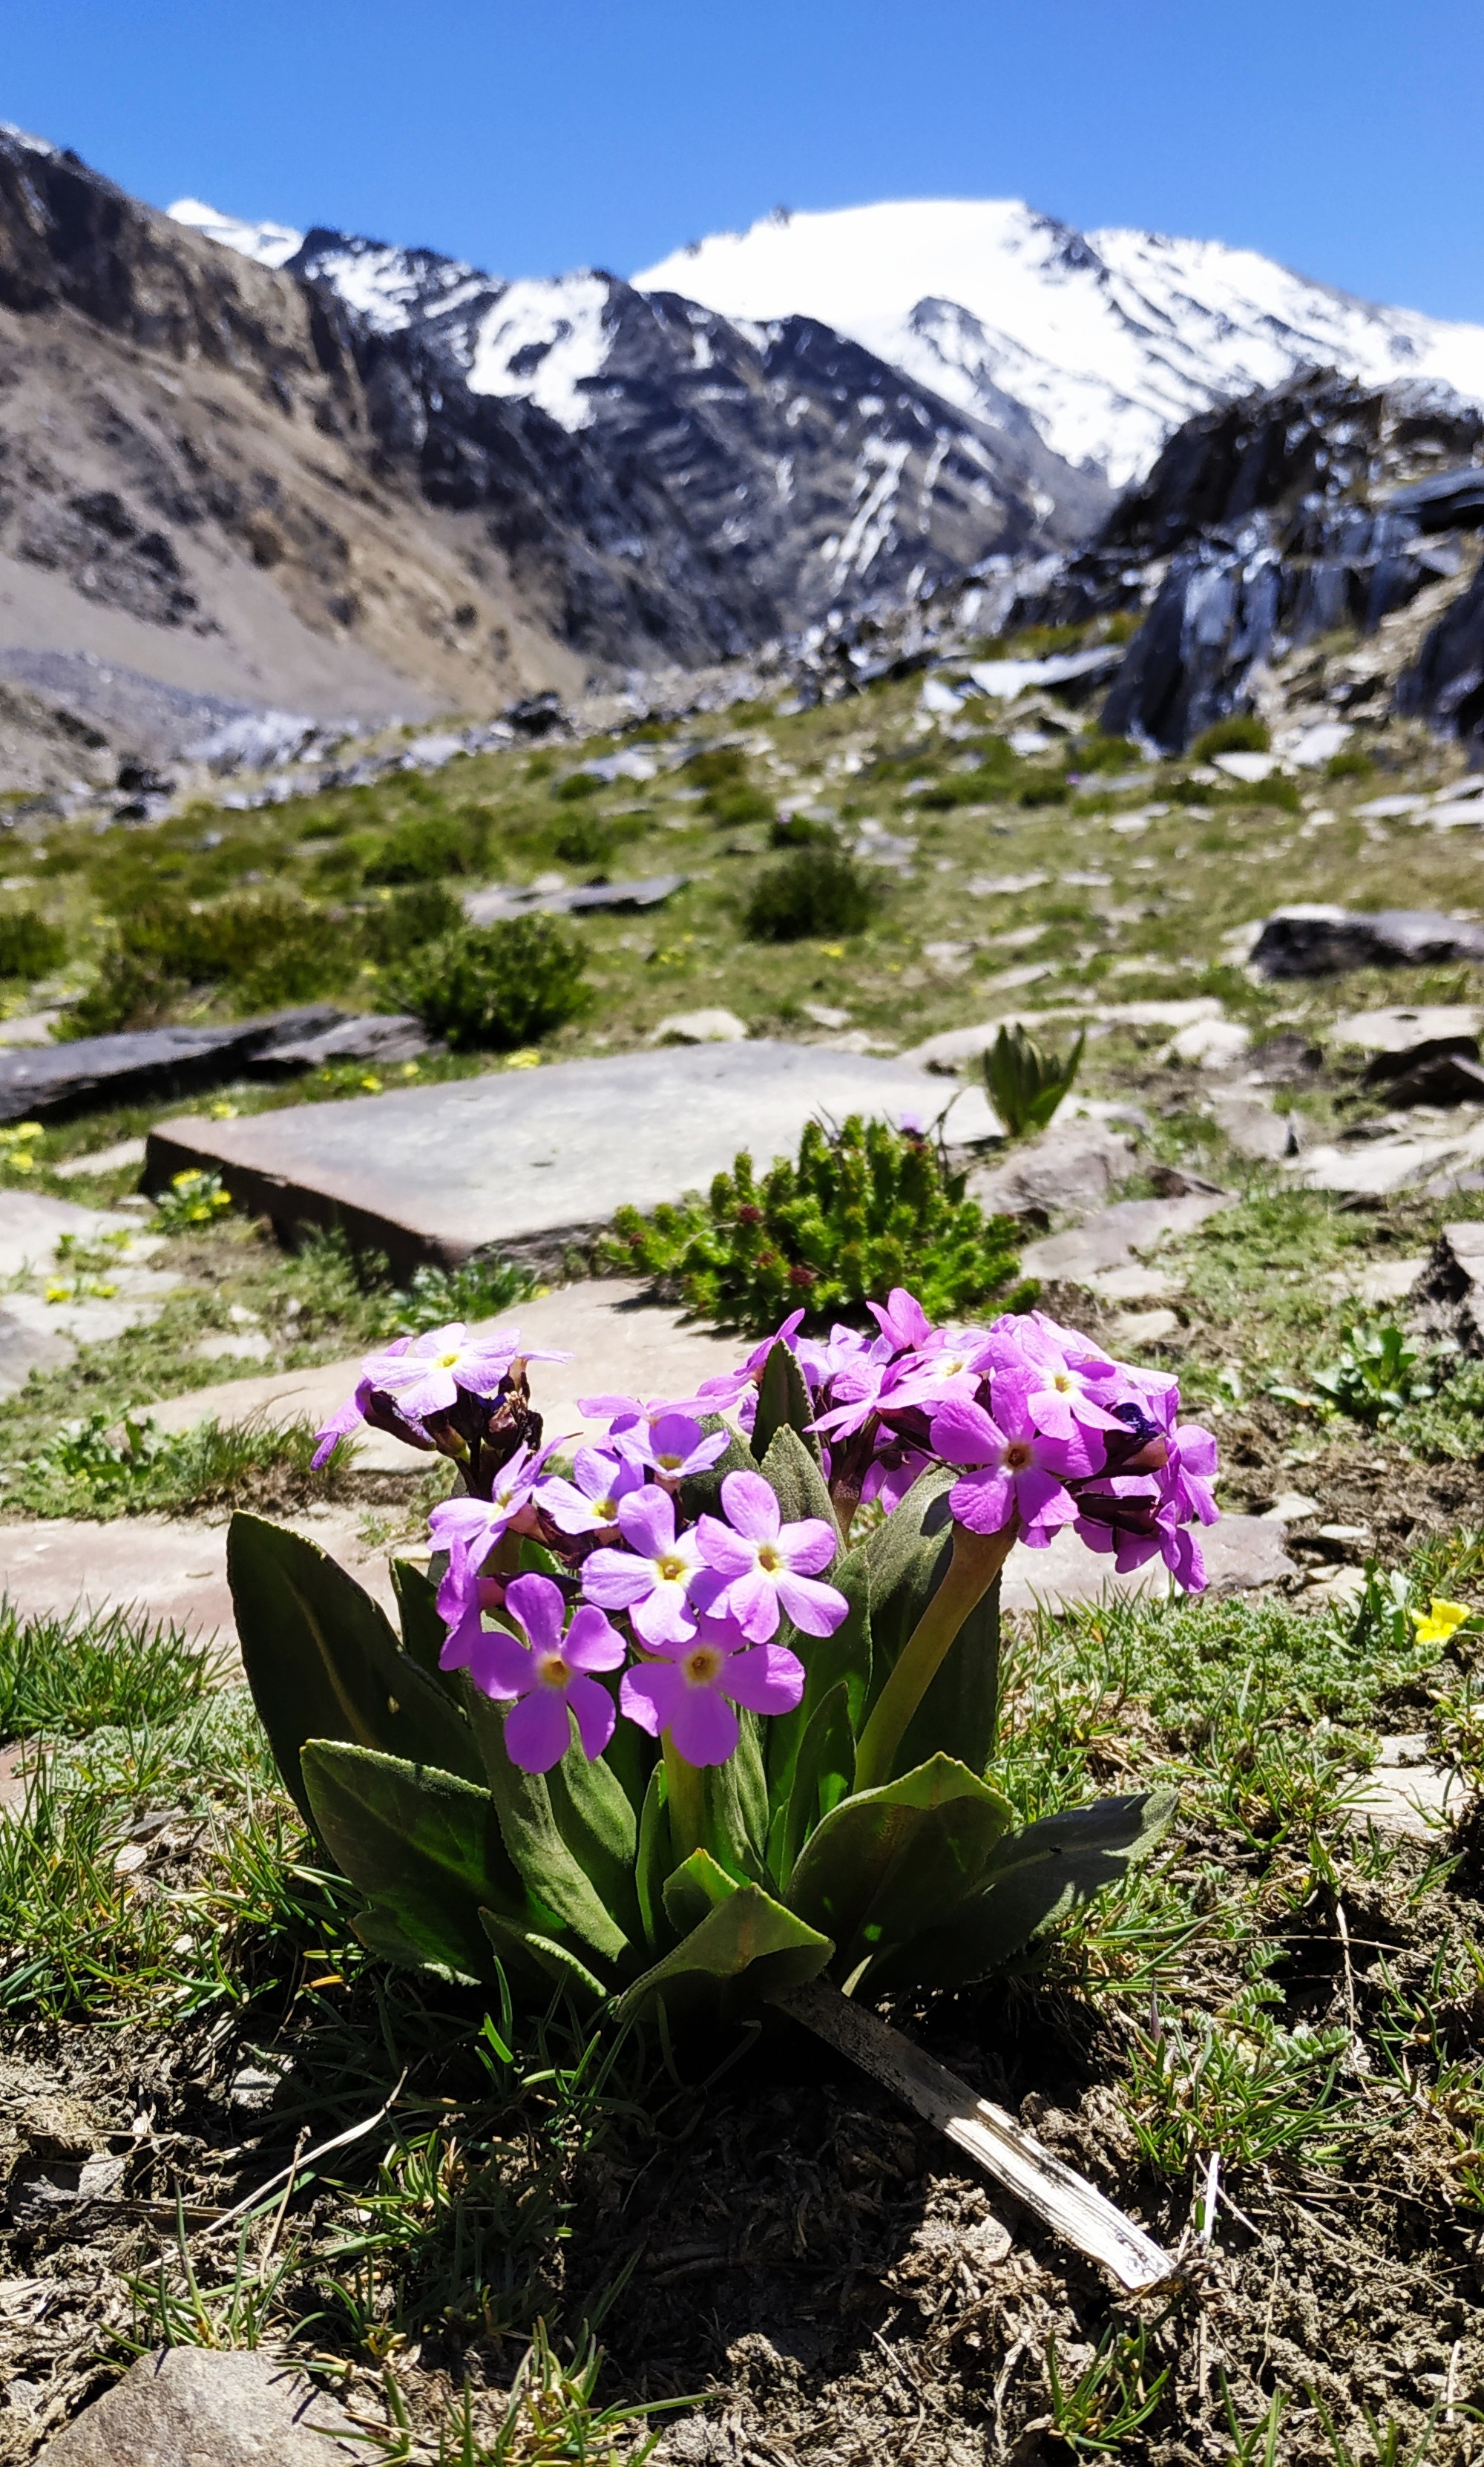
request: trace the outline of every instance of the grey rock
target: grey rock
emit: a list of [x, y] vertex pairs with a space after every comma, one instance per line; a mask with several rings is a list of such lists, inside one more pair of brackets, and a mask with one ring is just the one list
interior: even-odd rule
[[143, 1166], [146, 1144], [143, 1137], [131, 1137], [111, 1143], [104, 1147], [57, 1165], [53, 1169], [58, 1177], [70, 1180], [92, 1174], [106, 1174], [131, 1166]]
[[1203, 1192], [1171, 1198], [1115, 1202], [1081, 1226], [1028, 1247], [1022, 1255], [1022, 1265], [1028, 1274], [1075, 1281], [1124, 1266], [1135, 1254], [1145, 1255], [1166, 1239], [1179, 1239], [1193, 1232], [1212, 1214], [1234, 1204], [1232, 1193]]
[[1239, 1087], [1216, 1092], [1209, 1100], [1208, 1109], [1229, 1143], [1241, 1156], [1259, 1161], [1276, 1161], [1298, 1152], [1298, 1138], [1293, 1119], [1277, 1116], [1270, 1098], [1260, 1087]]
[[8, 1309], [0, 1308], [0, 1399], [14, 1395], [24, 1387], [33, 1370], [43, 1371], [63, 1367], [76, 1357], [77, 1344], [61, 1331], [29, 1326]]
[[1367, 966], [1420, 965], [1484, 960], [1484, 926], [1450, 918], [1436, 912], [1391, 910], [1364, 913], [1308, 903], [1281, 909], [1266, 920], [1251, 953], [1251, 964], [1269, 979], [1288, 979], [1337, 973]]
[[1380, 1007], [1339, 1019], [1329, 1032], [1330, 1041], [1342, 1049], [1353, 1049], [1374, 1057], [1405, 1056], [1427, 1042], [1476, 1038], [1484, 1022], [1484, 1013], [1474, 1005], [1405, 1005]]
[[966, 1193], [987, 1211], [1014, 1215], [1033, 1209], [1049, 1212], [1096, 1207], [1132, 1168], [1133, 1141], [1096, 1120], [1075, 1120], [1065, 1126], [1054, 1124], [1003, 1163], [980, 1168], [970, 1176]]
[[503, 886], [465, 894], [464, 915], [472, 924], [486, 924], [531, 912], [573, 914], [591, 911], [636, 912], [661, 905], [685, 887], [689, 877], [677, 873], [639, 880], [596, 884], [559, 890], [514, 890]]
[[[944, 1092], [912, 1067], [826, 1049], [758, 1039], [577, 1061], [227, 1121], [190, 1118], [161, 1123], [150, 1133], [145, 1187], [158, 1191], [184, 1166], [219, 1171], [236, 1197], [281, 1226], [340, 1223], [353, 1242], [386, 1252], [398, 1274], [429, 1258], [454, 1265], [483, 1246], [520, 1247], [536, 1259], [559, 1258], [564, 1240], [605, 1224], [622, 1203], [645, 1209], [705, 1186], [746, 1146], [759, 1165], [796, 1148], [806, 1120], [863, 1113], [925, 1126], [941, 1110]], [[948, 1132], [958, 1143], [989, 1138], [997, 1126], [981, 1091], [970, 1087], [954, 1098]]]
[[1307, 1187], [1356, 1194], [1383, 1195], [1398, 1188], [1422, 1188], [1442, 1196], [1472, 1186], [1484, 1161], [1484, 1125], [1476, 1124], [1460, 1133], [1427, 1137], [1410, 1131], [1388, 1133], [1353, 1144], [1324, 1144], [1285, 1162], [1287, 1169]]
[[723, 1007], [668, 1015], [658, 1023], [649, 1039], [651, 1044], [682, 1044], [734, 1043], [747, 1039], [750, 1031], [746, 1023]]
[[1480, 1068], [1478, 1039], [1471, 1035], [1425, 1040], [1405, 1052], [1376, 1054], [1363, 1075], [1366, 1084], [1383, 1086], [1390, 1104], [1402, 1108], [1419, 1105], [1441, 1106], [1484, 1102], [1484, 1069]]
[[1484, 1222], [1466, 1221], [1444, 1226], [1414, 1289], [1417, 1302], [1426, 1310], [1432, 1327], [1451, 1335], [1472, 1353], [1484, 1352]]
[[[1012, 1548], [1001, 1583], [1001, 1607], [1024, 1613], [1113, 1596], [1167, 1594], [1172, 1581], [1158, 1558], [1121, 1577], [1114, 1573], [1112, 1558], [1090, 1551], [1068, 1527], [1046, 1550], [1029, 1550], [1021, 1543]], [[1256, 1516], [1227, 1515], [1198, 1533], [1211, 1594], [1255, 1591], [1280, 1582], [1300, 1573], [1286, 1551], [1283, 1524]]]
[[221, 1027], [168, 1027], [70, 1041], [46, 1048], [0, 1052], [0, 1123], [29, 1119], [56, 1120], [101, 1103], [122, 1104], [206, 1088], [235, 1076], [274, 1049], [334, 1027], [345, 1015], [330, 1007], [315, 1007]]
[[1323, 1065], [1323, 1053], [1319, 1048], [1301, 1035], [1288, 1032], [1267, 1040], [1249, 1050], [1247, 1078], [1259, 1085], [1279, 1086], [1301, 1084], [1313, 1077]]
[[180, 2347], [160, 2349], [139, 2360], [115, 2388], [92, 2404], [44, 2448], [39, 2467], [332, 2467], [335, 2461], [363, 2458], [364, 2450], [346, 2412], [295, 2367], [257, 2351], [237, 2352]]
[[393, 1064], [416, 1059], [432, 1050], [433, 1042], [419, 1021], [409, 1014], [342, 1016], [334, 1024], [310, 1034], [276, 1042], [248, 1063], [249, 1076], [277, 1077], [324, 1067], [336, 1062], [373, 1065]]

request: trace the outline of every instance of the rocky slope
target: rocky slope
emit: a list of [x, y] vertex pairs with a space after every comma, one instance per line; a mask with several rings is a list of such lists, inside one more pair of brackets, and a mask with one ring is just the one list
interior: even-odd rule
[[931, 585], [981, 558], [1070, 543], [1105, 509], [1106, 491], [1062, 465], [1031, 429], [1000, 435], [807, 319], [760, 337], [679, 299], [644, 296], [608, 277], [508, 286], [433, 255], [259, 227], [245, 249], [144, 207], [68, 153], [0, 129], [0, 652], [83, 656], [189, 692], [328, 716], [414, 717], [441, 705], [486, 711], [535, 687], [574, 690], [589, 671], [715, 661], [872, 599]]

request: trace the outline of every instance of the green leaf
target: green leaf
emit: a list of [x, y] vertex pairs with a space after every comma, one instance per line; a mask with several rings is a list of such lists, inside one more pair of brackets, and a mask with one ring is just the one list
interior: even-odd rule
[[759, 1386], [757, 1409], [751, 1442], [753, 1457], [766, 1469], [766, 1458], [776, 1433], [791, 1427], [818, 1467], [820, 1457], [820, 1439], [806, 1429], [815, 1416], [815, 1409], [797, 1356], [788, 1346], [780, 1342], [774, 1345], [765, 1362]]
[[978, 1884], [993, 1848], [1014, 1820], [1010, 1802], [958, 1761], [940, 1754], [903, 1777], [845, 1799], [823, 1819], [803, 1846], [787, 1888], [790, 1909], [834, 1938], [838, 1950], [835, 1968], [843, 1976], [921, 1931], [923, 1925], [941, 1918]]
[[667, 1878], [663, 1890], [664, 1908], [674, 1933], [681, 1937], [699, 1924], [712, 1908], [720, 1904], [740, 1889], [736, 1880], [720, 1867], [704, 1847], [699, 1847]]
[[[869, 1709], [945, 1574], [952, 1557], [953, 1528], [947, 1496], [957, 1477], [952, 1468], [934, 1467], [927, 1471], [863, 1547], [870, 1567], [871, 1661]], [[997, 1581], [960, 1629], [907, 1729], [895, 1756], [896, 1772], [905, 1774], [944, 1747], [974, 1771], [982, 1773], [993, 1756], [997, 1736], [999, 1703], [999, 1586]]]
[[845, 1685], [851, 1723], [859, 1729], [870, 1683], [872, 1645], [869, 1563], [861, 1550], [836, 1561], [827, 1580], [845, 1596], [849, 1607], [846, 1618], [829, 1638], [807, 1637], [785, 1622], [777, 1640], [794, 1651], [803, 1664], [806, 1677], [803, 1698], [793, 1712], [770, 1718], [766, 1740], [770, 1809], [774, 1820], [787, 1804], [802, 1739], [819, 1706], [841, 1681]]
[[673, 1864], [666, 1803], [666, 1783], [663, 1761], [653, 1767], [640, 1820], [635, 1882], [645, 1945], [652, 1956], [660, 1952], [672, 1940], [663, 1901], [663, 1882]]
[[827, 1814], [848, 1791], [854, 1765], [856, 1738], [850, 1720], [847, 1683], [842, 1678], [817, 1705], [800, 1744], [786, 1804], [776, 1856], [776, 1872], [785, 1890], [799, 1855], [821, 1814]]
[[413, 1946], [416, 1958], [477, 1978], [491, 1977], [487, 1943], [478, 1915], [482, 1904], [518, 1920], [525, 1918], [527, 1897], [505, 1848], [491, 1794], [461, 1777], [345, 1742], [315, 1739], [304, 1744], [300, 1763], [312, 1822], [345, 1874], [372, 1904], [364, 1939], [395, 1959], [409, 1958], [402, 1946]]
[[252, 1516], [236, 1513], [229, 1528], [227, 1563], [245, 1672], [283, 1782], [309, 1822], [314, 1822], [301, 1768], [301, 1751], [309, 1738], [353, 1743], [482, 1783], [484, 1777], [469, 1727], [437, 1683], [401, 1650], [384, 1613], [341, 1567], [309, 1540]]
[[461, 1698], [458, 1674], [440, 1669], [440, 1655], [448, 1633], [437, 1610], [438, 1584], [422, 1567], [408, 1559], [394, 1558], [390, 1562], [393, 1587], [396, 1600], [404, 1652], [461, 1709]]
[[738, 1881], [761, 1881], [765, 1870], [768, 1815], [768, 1800], [756, 1717], [740, 1709], [738, 1748], [725, 1763], [701, 1769], [705, 1845], [720, 1867]]
[[544, 1777], [557, 1831], [575, 1857], [609, 1912], [617, 1919], [631, 1942], [641, 1933], [634, 1878], [638, 1827], [635, 1812], [618, 1779], [603, 1759], [590, 1763], [574, 1738], [562, 1761]]
[[539, 1910], [547, 1915], [543, 1932], [558, 1937], [564, 1929], [574, 1930], [596, 1954], [616, 1962], [628, 1949], [628, 1938], [598, 1894], [575, 1853], [560, 1833], [546, 1777], [515, 1767], [505, 1747], [505, 1712], [471, 1686], [467, 1697], [472, 1731], [498, 1811], [501, 1830], [509, 1855]]
[[573, 1994], [580, 2005], [603, 2002], [610, 1990], [567, 1946], [535, 1931], [512, 1924], [488, 1909], [481, 1909], [479, 1915], [491, 1946], [507, 1968], [536, 1972]]
[[[819, 1464], [805, 1441], [791, 1425], [784, 1424], [775, 1433], [759, 1468], [778, 1499], [784, 1523], [812, 1518], [823, 1521], [836, 1538], [837, 1555], [840, 1548], [839, 1523]], [[828, 1568], [821, 1573], [828, 1578]]]
[[616, 2008], [621, 2020], [661, 1999], [672, 2017], [719, 2004], [726, 2017], [816, 1976], [831, 1956], [831, 1943], [754, 1884], [741, 1886], [705, 1917], [689, 1935], [627, 1991]]
[[927, 1928], [901, 1953], [872, 1970], [872, 1986], [951, 1986], [980, 1979], [1017, 1956], [1033, 1938], [1064, 1921], [1100, 1890], [1122, 1880], [1131, 1866], [1150, 1855], [1176, 1810], [1176, 1795], [1169, 1791], [1114, 1797], [1046, 1819], [1002, 1840], [994, 1850], [976, 1891], [945, 1922]]

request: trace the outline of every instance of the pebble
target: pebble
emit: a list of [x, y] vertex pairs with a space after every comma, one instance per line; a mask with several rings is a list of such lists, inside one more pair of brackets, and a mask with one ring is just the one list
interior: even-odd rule
[[160, 2349], [140, 2359], [115, 2387], [81, 2411], [41, 2453], [37, 2467], [333, 2467], [336, 2461], [364, 2460], [367, 2442], [341, 2407], [323, 2393], [299, 2368], [259, 2350], [226, 2350], [184, 2345]]

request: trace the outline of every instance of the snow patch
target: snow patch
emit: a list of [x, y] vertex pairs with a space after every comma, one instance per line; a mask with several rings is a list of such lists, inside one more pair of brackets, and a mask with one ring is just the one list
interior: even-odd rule
[[522, 280], [511, 283], [477, 326], [466, 380], [471, 393], [530, 399], [570, 433], [589, 425], [595, 413], [589, 388], [606, 364], [610, 344], [606, 317], [611, 288], [603, 277], [588, 273], [553, 280]]
[[268, 220], [255, 222], [226, 215], [204, 201], [190, 197], [178, 199], [167, 209], [169, 218], [201, 233], [205, 238], [273, 269], [279, 269], [302, 248], [304, 235], [291, 227]]

